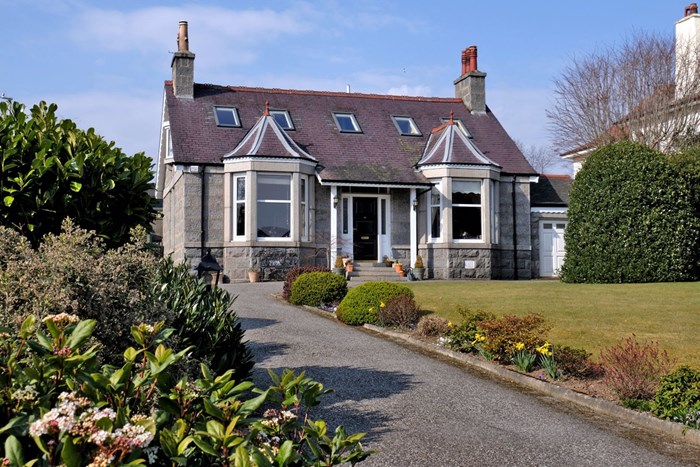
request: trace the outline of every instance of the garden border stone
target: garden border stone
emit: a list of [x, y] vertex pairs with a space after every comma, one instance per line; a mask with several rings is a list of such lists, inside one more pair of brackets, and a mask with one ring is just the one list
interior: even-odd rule
[[[365, 329], [379, 335], [404, 341], [429, 353], [438, 354], [460, 362], [466, 365], [477, 368], [508, 382], [531, 389], [547, 396], [572, 403], [588, 409], [649, 430], [665, 434], [693, 445], [700, 446], [700, 430], [691, 429], [682, 424], [660, 419], [646, 413], [637, 412], [608, 401], [596, 398], [515, 372], [500, 366], [479, 359], [468, 354], [453, 351], [433, 344], [429, 344], [414, 338], [409, 335], [370, 324], [364, 324]], [[331, 314], [323, 312], [326, 316]]]

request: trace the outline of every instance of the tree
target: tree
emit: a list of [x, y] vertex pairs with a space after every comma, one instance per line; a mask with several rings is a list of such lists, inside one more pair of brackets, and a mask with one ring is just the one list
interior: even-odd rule
[[537, 145], [533, 144], [526, 147], [521, 141], [514, 141], [535, 171], [540, 174], [550, 173], [553, 169], [562, 168], [570, 165], [570, 163], [561, 159], [557, 153], [551, 146]]
[[130, 229], [137, 226], [149, 228], [155, 216], [154, 201], [148, 191], [154, 188], [150, 159], [140, 152], [129, 158], [112, 142], [107, 142], [91, 128], [86, 131], [81, 130], [70, 120], [56, 118], [57, 105], [42, 102], [26, 113], [24, 104], [0, 102], [0, 198], [0, 223], [21, 232], [36, 247], [45, 233], [59, 233], [63, 219], [70, 217], [82, 228], [93, 230], [112, 247], [128, 242]]
[[569, 223], [565, 234], [566, 248], [566, 260], [562, 270], [562, 279], [567, 282], [612, 283], [681, 281], [699, 280], [700, 276], [700, 218], [697, 214], [696, 198], [698, 173], [692, 170], [692, 158], [681, 164], [672, 162], [666, 155], [642, 145], [629, 142], [619, 142], [596, 150], [590, 155], [575, 179], [571, 189], [568, 212]]
[[607, 47], [589, 54], [573, 58], [560, 77], [554, 80], [555, 105], [546, 112], [557, 149], [568, 150], [585, 147], [591, 148], [600, 147], [618, 140], [631, 139], [653, 148], [672, 149], [680, 138], [700, 125], [700, 56], [694, 49], [680, 39], [675, 44], [673, 38], [649, 33], [637, 33], [628, 38], [618, 47]]

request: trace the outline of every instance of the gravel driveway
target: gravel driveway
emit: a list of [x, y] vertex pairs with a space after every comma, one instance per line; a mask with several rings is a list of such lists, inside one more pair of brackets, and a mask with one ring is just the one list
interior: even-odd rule
[[267, 369], [281, 370], [287, 367], [301, 371], [336, 391], [326, 397], [314, 414], [325, 419], [332, 426], [343, 423], [349, 432], [367, 432], [364, 446], [381, 451], [371, 456], [361, 466], [582, 466], [650, 466], [699, 465], [700, 449], [680, 444], [544, 396], [498, 382], [471, 369], [422, 353], [417, 350], [287, 304], [273, 297], [282, 290], [282, 283], [226, 284], [227, 289], [238, 296], [234, 308], [240, 317], [256, 361], [254, 380], [261, 386], [268, 386]]

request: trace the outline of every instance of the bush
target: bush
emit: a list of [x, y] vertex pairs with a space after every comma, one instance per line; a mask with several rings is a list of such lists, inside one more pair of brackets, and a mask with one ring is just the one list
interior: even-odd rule
[[441, 337], [446, 335], [450, 330], [450, 324], [448, 320], [438, 316], [423, 316], [418, 322], [414, 331], [414, 334], [421, 337]]
[[621, 142], [595, 150], [578, 173], [571, 189], [566, 234], [566, 260], [562, 269], [562, 279], [567, 282], [586, 283], [613, 283], [683, 281], [698, 280], [700, 249], [700, 217], [697, 211], [697, 189], [691, 186], [698, 176], [686, 176], [690, 164], [673, 163], [664, 155], [647, 147], [629, 142]]
[[225, 289], [209, 287], [201, 280], [191, 275], [190, 268], [187, 263], [174, 264], [172, 258], [168, 257], [160, 261], [160, 283], [164, 285], [159, 288], [159, 301], [173, 314], [172, 325], [175, 329], [176, 351], [192, 346], [192, 360], [197, 368], [200, 363], [204, 363], [218, 374], [231, 370], [236, 379], [242, 380], [248, 377], [254, 364], [252, 354], [244, 342], [244, 331], [232, 307], [235, 299]]
[[696, 414], [700, 409], [700, 371], [691, 368], [687, 366], [682, 366], [674, 371], [664, 376], [661, 380], [657, 391], [651, 403], [651, 409], [655, 416], [665, 419], [675, 419], [685, 423], [687, 415], [692, 413]]
[[600, 360], [604, 368], [604, 382], [615, 391], [621, 399], [635, 399], [648, 400], [652, 398], [656, 392], [660, 380], [670, 369], [672, 362], [666, 351], [660, 351], [657, 341], [642, 343], [637, 342], [634, 336], [630, 336], [614, 345], [601, 351]]
[[457, 310], [461, 317], [461, 322], [458, 324], [453, 324], [450, 328], [446, 336], [447, 340], [447, 346], [453, 350], [466, 353], [472, 352], [476, 350], [473, 343], [476, 339], [479, 324], [483, 321], [495, 320], [496, 316], [492, 313], [478, 310], [465, 309], [461, 307]]
[[421, 316], [421, 310], [412, 297], [406, 296], [399, 296], [387, 301], [384, 307], [380, 307], [378, 311], [378, 320], [381, 325], [387, 327], [397, 327], [403, 329], [413, 329]]
[[509, 363], [513, 350], [519, 342], [523, 344], [525, 349], [534, 349], [545, 342], [544, 337], [549, 328], [544, 322], [544, 318], [538, 314], [529, 314], [522, 317], [511, 315], [496, 319], [481, 321], [478, 327], [485, 339], [478, 345], [483, 353], [502, 363]]
[[590, 360], [592, 354], [583, 349], [572, 348], [568, 346], [555, 345], [552, 350], [555, 359], [557, 364], [557, 368], [561, 370], [562, 374], [580, 378], [588, 378], [602, 375], [603, 371], [601, 367]]
[[290, 303], [297, 305], [317, 306], [335, 304], [339, 303], [347, 293], [347, 282], [344, 276], [328, 272], [311, 272], [302, 274], [295, 280], [292, 286], [290, 299]]
[[[320, 397], [329, 392], [319, 383], [286, 369], [280, 376], [270, 371], [272, 385], [266, 390], [256, 389], [252, 382], [235, 382], [230, 371], [216, 377], [203, 365], [198, 377], [192, 381], [174, 378], [171, 371], [174, 364], [187, 360], [188, 348], [177, 353], [163, 344], [172, 331], [161, 324], [133, 326], [132, 334], [137, 347], [129, 347], [124, 354], [122, 367], [107, 365], [98, 368], [98, 354], [94, 348], [84, 349], [96, 324], [95, 320], [79, 321], [75, 315], [49, 315], [44, 322], [47, 331], [38, 329], [36, 318], [29, 316], [16, 334], [5, 328], [0, 335], [0, 352], [13, 358], [0, 359], [0, 429], [3, 434], [4, 456], [3, 465], [230, 465], [239, 465], [240, 459], [245, 459], [245, 465], [321, 465], [356, 464], [371, 454], [359, 443], [364, 434], [348, 435], [341, 425], [332, 435], [326, 434], [326, 422], [309, 418], [309, 409], [320, 403]], [[271, 442], [279, 449], [272, 455]]]
[[284, 300], [289, 301], [291, 294], [291, 290], [293, 282], [298, 278], [301, 274], [309, 272], [331, 272], [328, 268], [320, 266], [297, 266], [289, 269], [285, 277], [283, 288], [283, 293], [282, 293]]
[[352, 288], [341, 302], [336, 311], [336, 315], [339, 320], [349, 325], [378, 324], [377, 312], [383, 302], [385, 304], [390, 300], [399, 296], [406, 296], [414, 298], [413, 290], [401, 284], [386, 282], [369, 282]]

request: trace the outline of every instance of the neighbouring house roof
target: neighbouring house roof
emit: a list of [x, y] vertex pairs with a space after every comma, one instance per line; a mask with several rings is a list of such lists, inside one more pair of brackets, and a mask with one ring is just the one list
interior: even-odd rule
[[569, 193], [573, 179], [569, 175], [549, 174], [540, 174], [538, 183], [531, 183], [530, 188], [531, 202], [531, 206], [536, 207], [564, 207], [568, 206], [569, 198]]
[[[465, 125], [472, 137], [470, 141], [480, 154], [502, 167], [503, 173], [535, 175], [535, 172], [490, 110], [483, 114], [471, 114], [459, 98], [431, 98], [349, 93], [272, 89], [194, 84], [194, 99], [175, 98], [171, 81], [165, 81], [165, 96], [175, 164], [221, 164], [223, 156], [253, 151], [254, 143], [242, 141], [259, 122], [268, 101], [270, 109], [288, 111], [294, 130], [285, 131], [288, 139], [271, 138], [276, 134], [260, 133], [255, 141], [262, 141], [254, 152], [280, 152], [271, 156], [289, 157], [290, 149], [282, 143], [286, 140], [294, 153], [307, 155], [318, 162], [320, 178], [326, 182], [353, 182], [397, 184], [420, 184], [428, 182], [414, 167], [424, 154], [431, 131], [452, 113]], [[217, 127], [214, 106], [236, 107], [241, 127]], [[354, 114], [361, 131], [357, 133], [340, 132], [333, 116], [334, 112]], [[401, 136], [391, 116], [411, 117], [422, 134]]]

